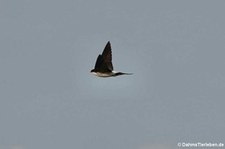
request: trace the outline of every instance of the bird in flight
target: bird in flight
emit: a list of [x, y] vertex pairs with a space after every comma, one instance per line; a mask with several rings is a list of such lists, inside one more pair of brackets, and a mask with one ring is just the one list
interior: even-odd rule
[[133, 73], [126, 73], [113, 71], [112, 56], [111, 45], [109, 41], [108, 42], [105, 47], [101, 55], [100, 53], [96, 61], [94, 69], [91, 70], [91, 73], [99, 77], [113, 77], [121, 75], [130, 75]]

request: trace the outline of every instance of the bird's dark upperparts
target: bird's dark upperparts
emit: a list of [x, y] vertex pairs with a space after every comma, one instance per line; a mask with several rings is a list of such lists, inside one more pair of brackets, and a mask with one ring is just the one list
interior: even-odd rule
[[97, 76], [100, 77], [112, 77], [122, 75], [130, 75], [133, 73], [129, 73], [119, 72], [113, 71], [112, 56], [112, 54], [111, 45], [109, 41], [108, 42], [105, 47], [102, 53], [103, 54], [99, 54], [96, 61], [94, 69], [91, 70], [91, 74], [92, 73]]

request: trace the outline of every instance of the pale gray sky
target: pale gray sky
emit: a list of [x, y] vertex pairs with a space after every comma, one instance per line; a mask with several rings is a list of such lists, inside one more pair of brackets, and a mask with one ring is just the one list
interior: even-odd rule
[[[64, 148], [91, 149], [177, 149], [177, 142], [202, 142], [225, 143], [225, 107], [225, 41], [225, 1], [193, 0], [186, 1], [104, 0], [88, 1], [74, 0], [19, 0], [0, 0], [0, 121], [0, 149], [60, 149]], [[88, 73], [94, 66], [97, 57], [102, 51], [107, 41], [111, 41], [113, 57], [113, 62], [115, 70], [135, 73], [131, 76], [122, 76], [114, 78], [99, 78]]]

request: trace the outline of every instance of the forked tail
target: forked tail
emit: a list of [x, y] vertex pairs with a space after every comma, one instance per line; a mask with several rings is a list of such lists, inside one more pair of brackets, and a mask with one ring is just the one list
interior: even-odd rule
[[116, 72], [114, 76], [125, 75], [132, 75], [134, 73], [129, 73], [117, 72], [117, 74]]

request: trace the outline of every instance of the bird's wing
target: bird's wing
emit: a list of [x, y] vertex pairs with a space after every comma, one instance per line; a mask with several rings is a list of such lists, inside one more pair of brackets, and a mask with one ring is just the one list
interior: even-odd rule
[[95, 66], [95, 70], [99, 72], [111, 72], [111, 71], [108, 67], [106, 63], [105, 63], [102, 55], [99, 55], [96, 61]]
[[102, 53], [102, 57], [104, 61], [105, 64], [107, 65], [108, 69], [112, 71], [113, 70], [112, 57], [112, 53], [111, 46], [110, 42], [108, 42], [105, 47]]

